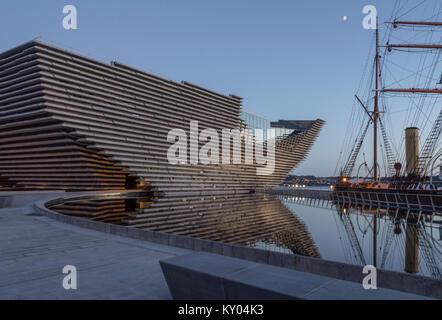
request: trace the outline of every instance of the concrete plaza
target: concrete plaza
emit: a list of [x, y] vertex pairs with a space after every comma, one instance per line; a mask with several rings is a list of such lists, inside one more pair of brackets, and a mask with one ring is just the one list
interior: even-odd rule
[[[186, 254], [188, 250], [113, 235], [58, 222], [47, 217], [32, 213], [24, 214], [21, 209], [0, 209], [0, 299], [171, 299], [170, 294], [158, 261], [165, 258]], [[74, 265], [77, 269], [77, 290], [65, 290], [61, 284], [66, 275], [61, 272], [65, 265]]]
[[[34, 199], [27, 199], [23, 202], [8, 202], [11, 207], [0, 209], [0, 299], [168, 299], [172, 298], [160, 265], [160, 260], [182, 256], [201, 250], [223, 255], [212, 255], [221, 265], [224, 255], [233, 256], [239, 255], [246, 267], [258, 265], [266, 270], [270, 270], [265, 277], [270, 282], [286, 274], [294, 274], [293, 270], [272, 267], [279, 261], [282, 265], [296, 260], [301, 266], [306, 263], [300, 280], [293, 279], [293, 288], [302, 287], [302, 283], [311, 283], [315, 279], [323, 279], [303, 293], [305, 297], [324, 288], [324, 283], [337, 283], [333, 278], [324, 279], [306, 270], [316, 269], [332, 273], [336, 266], [341, 270], [346, 270], [345, 274], [358, 273], [357, 267], [330, 262], [308, 257], [284, 255], [245, 247], [191, 238], [184, 238], [172, 235], [152, 233], [151, 231], [94, 223], [90, 221], [56, 214], [46, 215], [51, 211], [40, 206], [55, 195], [47, 195], [34, 195]], [[348, 288], [332, 297], [329, 292], [314, 297], [314, 299], [356, 298], [367, 299], [420, 299], [425, 297], [398, 291], [388, 295], [388, 290], [375, 290], [377, 294], [365, 294], [360, 286], [345, 280], [341, 283], [354, 289], [360, 296], [348, 294]], [[77, 271], [77, 289], [63, 289], [63, 268], [67, 265], [74, 265]], [[390, 273], [385, 274], [391, 282], [415, 283], [413, 277]], [[203, 264], [199, 267], [209, 273], [218, 268]], [[427, 291], [440, 283], [427, 279]], [[34, 204], [35, 198], [39, 198], [40, 205]], [[252, 283], [261, 284], [262, 278]], [[179, 248], [177, 241], [186, 248]], [[203, 285], [204, 281], [195, 285]]]

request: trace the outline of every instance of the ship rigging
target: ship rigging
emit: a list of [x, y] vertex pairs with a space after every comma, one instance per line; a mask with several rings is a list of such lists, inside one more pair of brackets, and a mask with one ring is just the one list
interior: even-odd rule
[[[341, 152], [339, 163], [340, 173], [333, 195], [333, 200], [338, 206], [347, 205], [349, 199], [365, 210], [374, 212], [371, 226], [373, 233], [373, 265], [377, 266], [378, 229], [379, 209], [375, 204], [386, 203], [388, 212], [389, 207], [396, 207], [396, 220], [399, 213], [406, 216], [405, 223], [402, 227], [406, 235], [406, 248], [405, 271], [416, 272], [419, 252], [418, 243], [420, 238], [425, 245], [426, 235], [422, 233], [421, 222], [428, 215], [432, 218], [442, 203], [442, 180], [433, 178], [435, 166], [442, 158], [442, 149], [439, 144], [442, 128], [442, 111], [439, 99], [441, 92], [442, 77], [436, 76], [437, 65], [441, 63], [442, 41], [442, 22], [437, 21], [442, 11], [442, 4], [437, 2], [426, 7], [433, 10], [429, 20], [405, 19], [411, 10], [407, 10], [404, 15], [399, 13], [405, 7], [397, 0], [392, 17], [383, 24], [385, 32], [383, 42], [380, 38], [378, 17], [374, 34], [374, 59], [371, 67], [366, 62], [366, 69], [371, 68], [369, 75], [364, 71], [363, 79], [369, 84], [363, 90], [362, 81], [355, 97], [359, 118], [352, 114], [349, 127], [353, 126], [353, 130], [344, 140], [344, 145], [352, 145], [352, 149], [345, 154]], [[394, 131], [387, 125], [394, 125], [389, 112], [397, 100], [408, 99], [407, 115], [401, 140], [396, 145], [405, 146], [396, 148], [389, 136]], [[423, 254], [433, 274], [440, 278], [439, 270], [433, 268], [432, 257], [427, 254], [423, 245]], [[341, 217], [350, 239], [354, 239], [351, 226], [347, 217]], [[366, 143], [370, 126], [372, 128], [371, 145]], [[395, 230], [399, 230], [403, 221], [395, 220]], [[385, 265], [386, 253], [381, 254], [381, 266]], [[397, 34], [400, 31], [407, 33], [406, 40]], [[365, 159], [367, 147], [371, 156], [370, 160]], [[392, 240], [387, 238], [384, 245], [388, 248]], [[420, 137], [426, 137], [425, 142], [420, 146]], [[397, 127], [400, 117], [396, 116], [394, 122]], [[413, 224], [409, 224], [410, 211], [412, 215]], [[361, 174], [364, 167], [367, 171], [365, 177]], [[352, 144], [350, 136], [356, 136]], [[393, 232], [389, 232], [388, 237], [392, 237]], [[357, 249], [358, 245], [354, 243], [353, 247]]]

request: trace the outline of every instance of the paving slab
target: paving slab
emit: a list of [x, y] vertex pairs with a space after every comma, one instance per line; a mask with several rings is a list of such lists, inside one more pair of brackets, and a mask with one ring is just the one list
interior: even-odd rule
[[[159, 260], [189, 253], [189, 250], [157, 244], [141, 240], [126, 238], [62, 223], [43, 216], [31, 213], [25, 214], [21, 209], [0, 209], [0, 299], [172, 299], [159, 264]], [[77, 289], [65, 290], [61, 284], [66, 275], [61, 272], [65, 265], [74, 265], [77, 270]]]

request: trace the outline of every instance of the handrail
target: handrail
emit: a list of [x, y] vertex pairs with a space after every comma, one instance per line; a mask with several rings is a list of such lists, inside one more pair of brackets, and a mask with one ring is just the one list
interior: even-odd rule
[[[442, 195], [434, 194], [433, 195], [416, 193], [410, 194], [402, 192], [389, 192], [373, 190], [374, 191], [359, 192], [359, 197], [354, 190], [350, 191], [330, 190], [283, 189], [267, 190], [273, 194], [288, 195], [298, 197], [312, 198], [324, 200], [332, 200], [340, 202], [344, 201], [345, 203], [349, 202], [353, 205], [366, 206], [382, 208], [396, 208], [405, 210], [418, 211], [427, 214], [434, 214], [442, 217]], [[415, 197], [416, 202], [410, 200], [410, 196]]]

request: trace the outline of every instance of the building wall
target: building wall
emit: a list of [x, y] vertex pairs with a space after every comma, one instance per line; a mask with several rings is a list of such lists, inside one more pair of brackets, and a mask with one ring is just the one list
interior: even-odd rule
[[[121, 213], [121, 222], [136, 227], [233, 242], [256, 241], [256, 235], [245, 236], [244, 232], [250, 232], [250, 221], [261, 227], [260, 238], [289, 229], [293, 230], [293, 220], [287, 210], [282, 216], [272, 209], [281, 206], [278, 200], [257, 206], [257, 200], [250, 195], [266, 187], [272, 187], [282, 182], [289, 171], [304, 159], [324, 122], [317, 119], [310, 128], [288, 138], [276, 141], [276, 164], [274, 175], [256, 176], [257, 165], [214, 164], [180, 165], [169, 164], [166, 153], [172, 143], [166, 140], [170, 129], [182, 129], [189, 137], [191, 121], [199, 121], [199, 131], [213, 127], [219, 133], [226, 128], [234, 129], [244, 125], [240, 117], [242, 98], [232, 95], [222, 95], [186, 82], [178, 83], [149, 74], [118, 63], [106, 64], [38, 42], [30, 42], [0, 54], [0, 185], [5, 189], [107, 190], [129, 188], [151, 188], [155, 194], [154, 201], [140, 205], [135, 212]], [[67, 212], [73, 211], [69, 207], [63, 209]]]
[[177, 83], [116, 63], [109, 65], [38, 42], [30, 42], [0, 55], [0, 126], [3, 142], [0, 158], [0, 175], [3, 186], [12, 187], [52, 189], [108, 189], [124, 187], [131, 178], [146, 181], [150, 186], [172, 195], [233, 194], [245, 192], [266, 186], [271, 187], [281, 182], [289, 171], [304, 158], [324, 122], [318, 119], [313, 127], [293, 139], [279, 142], [283, 148], [277, 151], [277, 167], [274, 174], [263, 179], [256, 175], [256, 165], [171, 165], [167, 159], [167, 151], [171, 143], [167, 143], [167, 133], [174, 128], [182, 129], [189, 135], [189, 121], [199, 120], [199, 130], [214, 128], [220, 132], [222, 128], [239, 128], [242, 98], [233, 95], [227, 96], [213, 92], [186, 82]]

